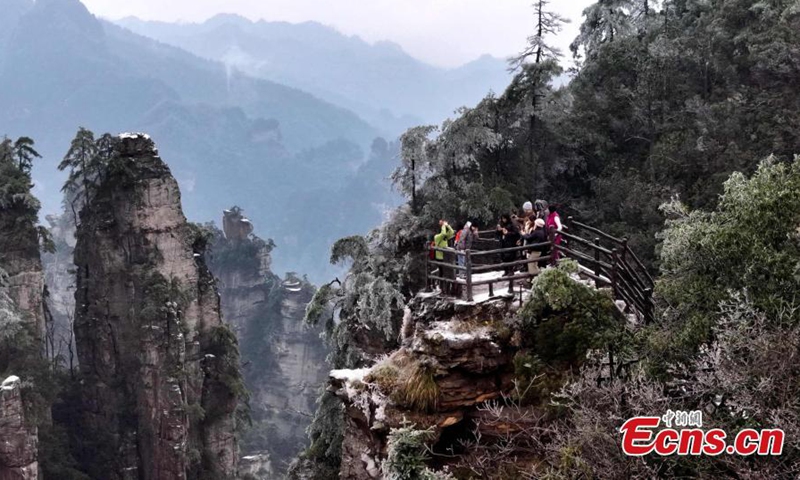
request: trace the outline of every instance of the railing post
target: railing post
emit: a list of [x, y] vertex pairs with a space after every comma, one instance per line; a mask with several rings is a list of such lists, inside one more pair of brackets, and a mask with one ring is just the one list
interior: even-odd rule
[[466, 249], [465, 254], [465, 263], [466, 269], [465, 273], [466, 277], [467, 301], [472, 303], [473, 299], [472, 272], [472, 264], [471, 251]]
[[572, 234], [575, 235], [575, 233], [572, 233], [573, 220], [574, 220], [573, 216], [568, 216], [567, 218], [566, 227], [567, 231]]
[[646, 325], [653, 320], [653, 309], [654, 307], [652, 298], [653, 292], [653, 288], [647, 288], [643, 291], [645, 302], [646, 312], [643, 312], [644, 320]]
[[600, 277], [601, 273], [600, 266], [600, 238], [596, 236], [594, 240], [594, 245], [597, 247], [594, 251], [594, 257], [595, 261], [594, 272], [597, 277]]
[[628, 239], [627, 237], [623, 237], [622, 242], [622, 249], [621, 258], [623, 262], [626, 262], [626, 253], [629, 248], [628, 245]]
[[425, 281], [426, 285], [425, 290], [426, 293], [430, 293], [432, 291], [430, 279], [430, 255], [431, 251], [430, 246], [428, 250], [425, 257]]
[[618, 262], [618, 253], [617, 248], [612, 248], [612, 266], [611, 277], [612, 289], [615, 299], [618, 299], [619, 295], [618, 294], [617, 280], [618, 272], [617, 274]]

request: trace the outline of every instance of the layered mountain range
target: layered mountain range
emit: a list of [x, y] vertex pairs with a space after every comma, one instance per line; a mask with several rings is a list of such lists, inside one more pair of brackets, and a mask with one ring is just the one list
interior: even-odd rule
[[459, 107], [476, 103], [490, 90], [501, 91], [511, 79], [504, 60], [485, 55], [458, 68], [447, 69], [429, 65], [410, 56], [397, 44], [386, 41], [371, 44], [357, 36], [347, 36], [328, 26], [315, 22], [296, 24], [261, 20], [256, 22], [237, 15], [220, 14], [202, 23], [172, 23], [145, 21], [130, 16], [115, 23], [137, 33], [186, 50], [204, 58], [220, 61], [232, 70], [244, 72], [252, 76], [298, 87], [332, 103], [346, 107], [368, 121], [381, 131], [392, 136], [420, 123], [439, 123]]
[[[506, 74], [501, 64], [485, 59], [459, 70], [445, 71], [419, 63], [392, 45], [371, 45], [315, 24], [292, 25], [251, 22], [225, 15], [198, 26], [153, 25], [127, 20], [118, 25], [95, 17], [77, 0], [1, 0], [0, 31], [0, 135], [34, 137], [42, 157], [34, 167], [35, 191], [47, 214], [60, 211], [58, 190], [65, 176], [55, 169], [79, 126], [95, 131], [146, 131], [158, 140], [183, 191], [183, 204], [190, 219], [201, 221], [215, 220], [223, 209], [235, 203], [249, 211], [262, 236], [274, 238], [281, 247], [274, 255], [276, 271], [306, 271], [315, 282], [339, 272], [327, 266], [328, 247], [336, 238], [366, 231], [382, 221], [384, 211], [399, 204], [386, 179], [396, 165], [393, 135], [420, 119], [438, 122], [456, 107], [473, 101], [493, 88], [501, 88]], [[260, 65], [266, 62], [278, 69], [250, 68], [248, 63], [231, 60], [239, 48]], [[359, 199], [360, 215], [344, 215], [342, 211], [354, 197]], [[186, 30], [188, 41], [173, 41], [166, 33], [174, 30], [179, 37]], [[500, 71], [499, 80], [485, 71]], [[128, 28], [158, 39], [139, 35]]]

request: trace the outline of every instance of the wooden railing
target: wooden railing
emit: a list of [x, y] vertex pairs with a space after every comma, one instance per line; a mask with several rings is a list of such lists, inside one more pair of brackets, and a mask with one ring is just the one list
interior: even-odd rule
[[[426, 285], [429, 291], [437, 280], [452, 296], [460, 296], [463, 289], [466, 293], [466, 301], [474, 301], [474, 287], [488, 284], [490, 297], [494, 295], [494, 284], [508, 282], [508, 293], [513, 293], [515, 282], [531, 279], [539, 273], [529, 273], [527, 266], [532, 263], [546, 262], [554, 265], [559, 257], [570, 258], [578, 262], [581, 268], [580, 274], [595, 281], [598, 286], [606, 286], [612, 289], [615, 299], [623, 300], [628, 307], [647, 324], [653, 320], [653, 278], [641, 261], [630, 248], [626, 238], [619, 239], [596, 228], [576, 221], [570, 216], [561, 232], [549, 231], [550, 242], [502, 249], [493, 248], [497, 240], [486, 238], [488, 234], [494, 235], [494, 231], [480, 231], [477, 242], [480, 249], [474, 250], [458, 251], [452, 248], [430, 248], [435, 252], [440, 252], [444, 258], [440, 260], [427, 258]], [[546, 256], [520, 259], [509, 262], [497, 261], [497, 257], [528, 252], [543, 247], [549, 247], [550, 254]], [[506, 270], [512, 275], [474, 280], [472, 275]], [[514, 269], [524, 266], [523, 272], [515, 273]], [[464, 257], [463, 265], [459, 265], [458, 257]], [[437, 267], [438, 271], [434, 274], [431, 267]], [[460, 279], [458, 273], [463, 273], [464, 277]]]

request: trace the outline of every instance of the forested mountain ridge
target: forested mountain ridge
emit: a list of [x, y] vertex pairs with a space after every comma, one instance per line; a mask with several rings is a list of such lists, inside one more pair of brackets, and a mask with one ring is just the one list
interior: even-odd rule
[[384, 41], [370, 44], [356, 36], [346, 36], [327, 26], [314, 22], [292, 24], [284, 22], [252, 21], [236, 15], [220, 14], [202, 23], [172, 23], [145, 21], [130, 17], [115, 22], [137, 33], [179, 47], [203, 57], [223, 62], [231, 68], [253, 76], [295, 86], [356, 112], [386, 135], [393, 137], [414, 124], [440, 121], [448, 117], [459, 107], [476, 102], [489, 91], [505, 89], [510, 77], [503, 59], [484, 56], [458, 68], [446, 69], [428, 65], [408, 55], [396, 44]]

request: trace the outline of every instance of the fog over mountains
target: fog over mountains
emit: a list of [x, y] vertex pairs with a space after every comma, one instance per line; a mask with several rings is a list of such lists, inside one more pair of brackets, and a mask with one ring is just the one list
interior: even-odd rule
[[357, 36], [346, 36], [332, 28], [315, 22], [296, 24], [283, 22], [251, 21], [238, 15], [220, 14], [201, 24], [180, 24], [142, 21], [136, 18], [122, 19], [116, 23], [137, 33], [186, 50], [202, 57], [223, 62], [230, 68], [250, 75], [303, 89], [323, 99], [352, 110], [381, 130], [384, 134], [395, 135], [416, 124], [440, 122], [460, 106], [475, 104], [491, 90], [502, 91], [510, 80], [505, 61], [486, 55], [459, 68], [443, 69], [426, 64], [408, 55], [397, 44], [389, 42], [368, 43]]
[[43, 215], [60, 210], [62, 174], [55, 169], [79, 126], [100, 132], [143, 131], [153, 136], [182, 187], [184, 207], [191, 220], [203, 222], [219, 218], [221, 210], [237, 204], [253, 219], [259, 235], [276, 240], [275, 269], [307, 272], [317, 281], [335, 272], [327, 267], [328, 248], [336, 238], [366, 231], [380, 222], [384, 211], [398, 201], [385, 180], [396, 164], [394, 139], [404, 128], [422, 122], [439, 123], [458, 106], [472, 104], [491, 90], [503, 90], [508, 77], [503, 61], [485, 57], [456, 70], [438, 69], [411, 58], [395, 45], [387, 43], [372, 45], [318, 24], [254, 23], [237, 16], [221, 15], [199, 25], [151, 23], [128, 19], [116, 24], [95, 17], [77, 0], [0, 0], [0, 135], [33, 137], [42, 156], [34, 169], [35, 191], [44, 204]]

